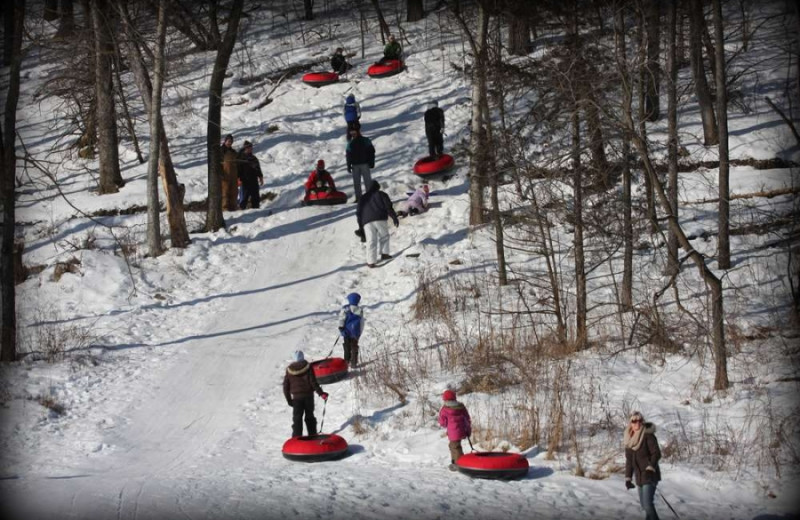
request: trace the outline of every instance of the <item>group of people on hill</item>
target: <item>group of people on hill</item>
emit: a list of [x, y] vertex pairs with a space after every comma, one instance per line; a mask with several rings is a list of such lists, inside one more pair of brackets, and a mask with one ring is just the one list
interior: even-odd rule
[[252, 208], [260, 208], [260, 197], [259, 188], [263, 183], [263, 176], [258, 159], [253, 154], [253, 144], [249, 141], [245, 141], [242, 148], [237, 152], [233, 147], [233, 135], [227, 134], [221, 146], [222, 176], [221, 190], [222, 196], [222, 209], [229, 211], [246, 208], [249, 202]]
[[[384, 47], [384, 51], [383, 56], [378, 63], [385, 63], [391, 60], [402, 60], [403, 56], [402, 48], [393, 35], [389, 35], [387, 42]], [[345, 74], [351, 67], [344, 55], [344, 49], [337, 46], [330, 60], [330, 65], [333, 72], [340, 75]]]

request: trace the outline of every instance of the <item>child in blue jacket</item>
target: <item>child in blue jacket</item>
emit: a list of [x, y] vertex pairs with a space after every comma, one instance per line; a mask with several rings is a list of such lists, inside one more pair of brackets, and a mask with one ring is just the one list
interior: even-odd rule
[[340, 333], [344, 339], [344, 359], [352, 368], [356, 368], [358, 364], [359, 342], [360, 335], [363, 331], [364, 320], [363, 311], [359, 305], [361, 297], [358, 293], [352, 293], [347, 295], [348, 304], [343, 306], [340, 312], [339, 319], [339, 329]]

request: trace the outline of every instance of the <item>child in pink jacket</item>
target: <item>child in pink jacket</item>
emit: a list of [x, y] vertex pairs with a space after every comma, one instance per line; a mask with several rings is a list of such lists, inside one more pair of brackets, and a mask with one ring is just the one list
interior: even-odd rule
[[461, 440], [471, 436], [471, 420], [468, 412], [465, 406], [456, 400], [456, 393], [451, 390], [446, 390], [442, 396], [444, 402], [439, 414], [439, 424], [447, 429], [451, 459], [450, 469], [454, 471], [457, 469], [455, 463], [463, 454]]

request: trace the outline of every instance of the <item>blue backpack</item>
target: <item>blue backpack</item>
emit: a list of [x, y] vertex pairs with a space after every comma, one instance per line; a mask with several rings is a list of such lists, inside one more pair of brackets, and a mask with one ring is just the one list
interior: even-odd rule
[[[342, 333], [343, 337], [348, 338], [353, 338], [357, 339], [360, 337], [362, 329], [362, 318], [359, 316], [347, 310], [345, 317], [344, 330]], [[349, 308], [348, 304], [345, 308]]]
[[345, 105], [344, 115], [346, 122], [353, 122], [358, 121], [358, 114], [356, 105], [355, 101], [348, 101]]

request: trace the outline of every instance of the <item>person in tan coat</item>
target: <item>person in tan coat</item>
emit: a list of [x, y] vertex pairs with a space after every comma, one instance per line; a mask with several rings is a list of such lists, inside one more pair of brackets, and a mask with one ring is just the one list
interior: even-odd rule
[[238, 200], [238, 185], [237, 152], [233, 148], [233, 136], [229, 133], [225, 138], [221, 148], [222, 167], [223, 175], [221, 181], [222, 205], [222, 209], [226, 211], [233, 211], [239, 209]]

